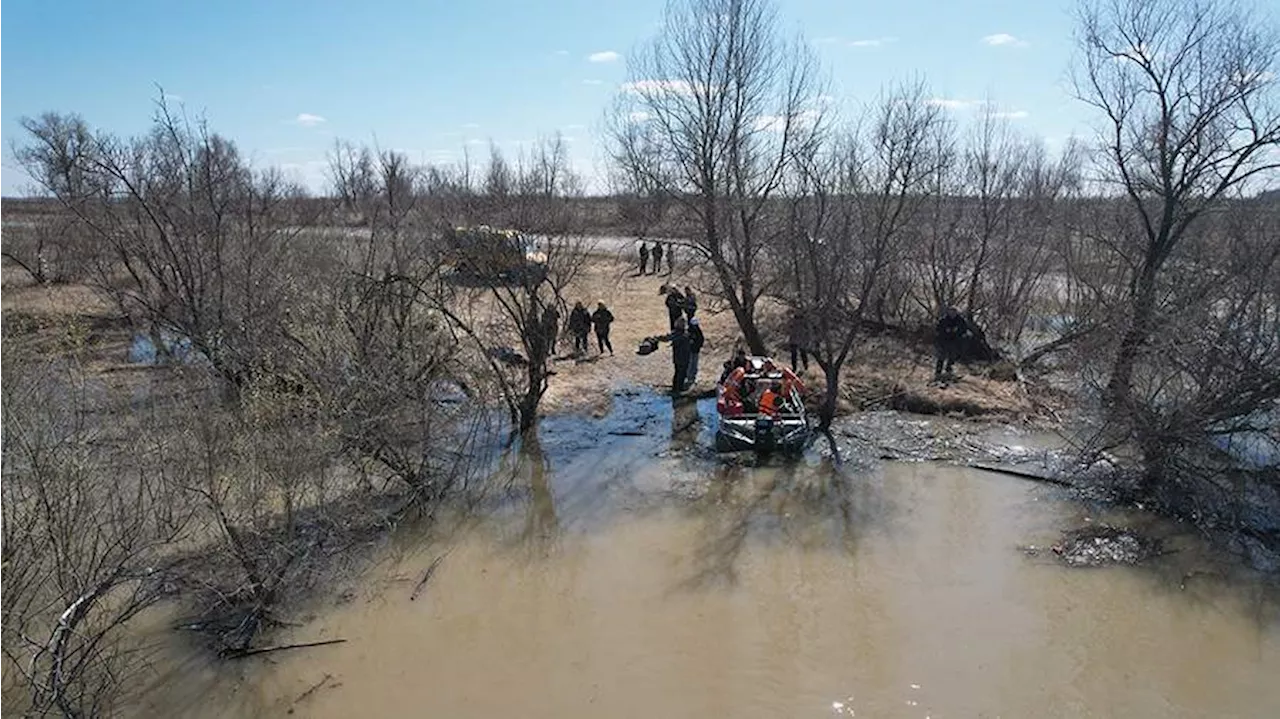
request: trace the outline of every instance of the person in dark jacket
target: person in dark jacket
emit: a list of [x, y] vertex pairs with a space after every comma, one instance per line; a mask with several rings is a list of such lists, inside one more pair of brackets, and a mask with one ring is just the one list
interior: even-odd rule
[[[807, 350], [810, 345], [811, 339], [808, 324], [803, 313], [797, 311], [792, 315], [789, 325], [788, 347], [790, 352], [791, 367], [793, 372], [799, 371], [801, 365], [806, 371], [808, 368], [808, 354]], [[798, 367], [797, 358], [801, 361]]]
[[697, 299], [690, 286], [686, 286], [684, 290], [684, 311], [688, 319], [692, 321], [697, 310]]
[[652, 252], [652, 256], [653, 260], [652, 264], [653, 268], [653, 274], [657, 274], [661, 270], [661, 266], [663, 253], [663, 245], [659, 242], [655, 242]]
[[684, 298], [676, 287], [672, 286], [668, 288], [668, 293], [665, 302], [668, 311], [670, 327], [673, 331], [677, 321], [682, 321], [682, 315], [684, 311]]
[[599, 347], [599, 351], [602, 355], [606, 347], [607, 347], [611, 356], [615, 353], [609, 338], [610, 326], [614, 319], [613, 315], [607, 308], [602, 300], [597, 302], [597, 308], [591, 317]]
[[676, 320], [671, 333], [665, 338], [671, 342], [672, 347], [673, 369], [672, 393], [677, 394], [683, 391], [685, 384], [691, 358], [691, 342], [683, 318]]
[[722, 384], [735, 369], [740, 367], [746, 369], [749, 364], [749, 360], [744, 348], [738, 346], [732, 359], [725, 362], [723, 372], [717, 383]]
[[544, 335], [547, 339], [549, 356], [554, 356], [557, 351], [557, 347], [559, 328], [560, 314], [554, 305], [547, 307], [544, 311], [542, 317], [542, 327]]
[[639, 246], [640, 266], [640, 274], [643, 275], [647, 273], [650, 251], [646, 243], [642, 241]]
[[674, 261], [674, 244], [668, 243], [666, 248], [667, 266], [667, 274], [670, 275], [673, 273]]
[[699, 320], [691, 317], [688, 322], [688, 332], [690, 343], [690, 357], [685, 379], [684, 389], [690, 389], [696, 381], [699, 365], [700, 353], [705, 342], [705, 338], [700, 326]]
[[946, 375], [951, 375], [954, 362], [960, 355], [964, 339], [970, 334], [969, 324], [956, 307], [947, 307], [935, 327], [935, 346], [936, 358], [934, 379], [939, 382]]
[[574, 338], [574, 354], [585, 354], [588, 349], [588, 337], [592, 324], [591, 317], [582, 302], [576, 302], [570, 315], [567, 327]]

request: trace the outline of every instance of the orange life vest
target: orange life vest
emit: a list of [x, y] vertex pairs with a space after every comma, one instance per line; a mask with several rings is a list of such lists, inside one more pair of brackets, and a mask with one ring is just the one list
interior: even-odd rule
[[777, 396], [772, 389], [765, 389], [761, 396], [759, 404], [759, 413], [771, 416], [776, 415], [777, 411]]

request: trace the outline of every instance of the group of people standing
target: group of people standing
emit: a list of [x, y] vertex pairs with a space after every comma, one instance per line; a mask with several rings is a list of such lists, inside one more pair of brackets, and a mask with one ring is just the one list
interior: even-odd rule
[[654, 242], [652, 248], [642, 241], [639, 246], [640, 270], [641, 275], [650, 274], [650, 258], [652, 258], [652, 274], [657, 274], [661, 269], [664, 253], [667, 259], [667, 273], [672, 274], [674, 262], [674, 249], [671, 243], [666, 243], [665, 250], [662, 242]]
[[[603, 301], [599, 299], [594, 312], [589, 312], [582, 301], [576, 302], [570, 313], [566, 328], [573, 339], [573, 354], [583, 355], [589, 352], [589, 338], [593, 328], [597, 340], [598, 352], [602, 355], [606, 348], [612, 356], [614, 351], [609, 336], [614, 317]], [[557, 340], [559, 332], [560, 312], [554, 307], [547, 307], [543, 314], [542, 321], [544, 330], [550, 338], [550, 354], [555, 355], [557, 351]]]

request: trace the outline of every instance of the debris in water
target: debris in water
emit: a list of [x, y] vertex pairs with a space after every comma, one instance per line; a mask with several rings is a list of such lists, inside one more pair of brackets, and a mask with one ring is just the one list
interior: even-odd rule
[[1097, 524], [1063, 533], [1063, 540], [1050, 548], [1068, 566], [1078, 567], [1114, 564], [1135, 564], [1160, 553], [1161, 547], [1159, 540], [1142, 536], [1130, 530], [1112, 527], [1104, 524]]

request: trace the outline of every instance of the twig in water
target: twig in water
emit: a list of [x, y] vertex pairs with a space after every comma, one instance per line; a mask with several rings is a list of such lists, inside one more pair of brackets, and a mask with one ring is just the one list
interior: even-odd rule
[[236, 659], [245, 658], [251, 656], [293, 649], [313, 647], [344, 643], [348, 640], [344, 639], [334, 639], [329, 640], [314, 642], [293, 644], [259, 649], [236, 652], [229, 655], [229, 658]]
[[439, 556], [433, 561], [427, 569], [424, 574], [415, 587], [410, 597], [411, 601], [415, 601], [419, 594], [430, 580], [438, 566], [449, 552]]
[[970, 463], [965, 466], [972, 468], [995, 473], [1005, 474], [1016, 477], [1054, 484], [1067, 487], [1074, 487], [1073, 483], [1067, 480], [1057, 477], [1038, 474], [1023, 471], [1002, 466], [982, 463]]
[[301, 694], [294, 700], [294, 704], [299, 703], [321, 688], [332, 678], [332, 674], [325, 674], [323, 678], [317, 683]]

